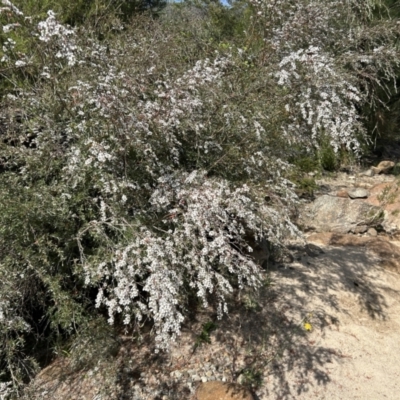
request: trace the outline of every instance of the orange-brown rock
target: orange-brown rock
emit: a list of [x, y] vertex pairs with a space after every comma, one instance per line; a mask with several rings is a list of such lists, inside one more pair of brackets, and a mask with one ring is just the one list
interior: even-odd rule
[[379, 163], [377, 167], [372, 167], [371, 169], [374, 173], [375, 174], [379, 174], [381, 173], [386, 174], [394, 167], [395, 163], [391, 161], [383, 161]]
[[346, 198], [348, 197], [348, 193], [347, 190], [343, 189], [342, 189], [340, 190], [336, 193], [337, 198], [338, 197]]
[[400, 232], [400, 184], [396, 182], [388, 182], [376, 185], [370, 189], [370, 196], [362, 201], [375, 206], [380, 206], [384, 212], [384, 219], [382, 225], [385, 231], [391, 234], [395, 234]]
[[211, 381], [200, 384], [196, 392], [195, 400], [254, 400], [253, 396], [248, 390], [241, 386], [237, 384], [229, 383], [225, 383], [218, 381]]
[[64, 399], [73, 400], [89, 400], [97, 397], [101, 385], [99, 379], [95, 374], [91, 375], [84, 371], [74, 371], [67, 358], [58, 358], [39, 373], [31, 384], [27, 391], [33, 398], [39, 398], [45, 400], [60, 400]]
[[367, 237], [362, 237], [354, 235], [348, 234], [338, 234], [334, 233], [331, 237], [328, 244], [334, 246], [365, 246], [369, 243], [374, 240], [380, 240], [375, 238]]

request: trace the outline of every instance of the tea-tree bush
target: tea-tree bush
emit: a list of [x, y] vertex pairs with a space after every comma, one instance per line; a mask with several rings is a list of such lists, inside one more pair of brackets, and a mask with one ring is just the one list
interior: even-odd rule
[[272, 56], [278, 62], [276, 74], [280, 84], [289, 91], [284, 95], [287, 100], [286, 108], [290, 114], [291, 121], [284, 126], [285, 133], [290, 141], [296, 143], [300, 140], [310, 140], [315, 144], [322, 137], [324, 141], [328, 139], [335, 150], [342, 146], [358, 151], [361, 139], [367, 134], [359, 110], [369, 104], [373, 108], [382, 103], [381, 91], [392, 92], [399, 60], [397, 43], [399, 32], [398, 21], [386, 18], [376, 18], [376, 11], [381, 5], [380, 1], [366, 1], [362, 2], [349, 0], [316, 2], [317, 1], [280, 1], [256, 0], [251, 2], [259, 19], [258, 26], [265, 44], [265, 62], [269, 62]]
[[[258, 287], [261, 271], [249, 254], [251, 250], [244, 237], [250, 233], [256, 240], [264, 238], [279, 244], [287, 231], [297, 231], [287, 216], [264, 202], [248, 185], [259, 183], [272, 191], [280, 205], [288, 209], [296, 202], [291, 186], [282, 175], [288, 164], [267, 151], [270, 139], [263, 128], [264, 114], [252, 115], [251, 109], [241, 111], [232, 95], [235, 87], [243, 91], [242, 65], [247, 57], [239, 50], [229, 49], [195, 60], [195, 51], [186, 62], [186, 51], [175, 34], [145, 19], [138, 28], [116, 37], [112, 43], [101, 44], [86, 31], [86, 37], [58, 22], [54, 13], [49, 12], [47, 20], [25, 27], [35, 37], [29, 53], [22, 54], [15, 49], [11, 38], [2, 63], [9, 68], [7, 78], [15, 86], [3, 100], [4, 130], [2, 145], [1, 203], [2, 271], [4, 275], [2, 290], [2, 333], [14, 338], [12, 347], [2, 346], [2, 364], [15, 379], [35, 369], [33, 361], [28, 364], [25, 354], [27, 340], [44, 330], [48, 338], [59, 334], [67, 335], [78, 329], [96, 309], [107, 314], [109, 323], [134, 326], [149, 318], [153, 321], [157, 346], [164, 349], [179, 333], [186, 306], [185, 296], [192, 292], [206, 305], [212, 295], [220, 316], [227, 310], [226, 297], [235, 285]], [[21, 73], [35, 67], [35, 74], [19, 85]], [[17, 14], [21, 25], [30, 23]]]
[[[371, 38], [368, 56], [373, 66], [367, 79], [364, 75], [358, 35], [347, 40], [347, 33], [367, 29], [369, 10], [342, 0], [349, 7], [346, 16], [340, 16], [330, 2], [259, 2], [246, 5], [247, 32], [232, 31], [232, 41], [226, 31], [209, 30], [211, 11], [198, 3], [170, 9], [157, 20], [137, 16], [132, 26], [119, 25], [117, 34], [99, 39], [98, 27], [71, 27], [63, 24], [51, 10], [45, 19], [30, 18], [7, 0], [3, 0], [2, 65], [3, 88], [0, 155], [1, 164], [0, 183], [0, 362], [5, 380], [21, 383], [37, 371], [41, 351], [88, 329], [89, 325], [104, 318], [115, 327], [138, 331], [145, 321], [151, 321], [157, 349], [167, 349], [171, 340], [177, 339], [188, 308], [188, 297], [197, 297], [202, 305], [214, 305], [220, 318], [228, 309], [228, 299], [234, 288], [259, 286], [263, 272], [251, 256], [253, 243], [264, 240], [281, 247], [289, 234], [299, 234], [289, 218], [297, 203], [293, 184], [287, 180], [291, 167], [287, 161], [298, 151], [307, 151], [329, 142], [334, 150], [343, 145], [357, 152], [360, 139], [366, 135], [359, 111], [367, 101], [374, 102], [372, 83], [385, 86], [398, 59], [389, 36], [382, 36], [380, 47], [375, 49]], [[309, 12], [315, 13], [312, 30], [305, 21]], [[383, 53], [388, 63], [379, 64]], [[218, 20], [223, 17], [223, 10], [219, 9]]]

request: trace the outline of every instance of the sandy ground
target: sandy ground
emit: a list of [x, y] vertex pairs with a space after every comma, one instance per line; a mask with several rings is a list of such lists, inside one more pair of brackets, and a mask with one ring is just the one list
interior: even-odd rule
[[[400, 275], [394, 271], [382, 268], [380, 259], [362, 247], [330, 247], [321, 247], [323, 252], [314, 257], [304, 257], [289, 266], [278, 268], [272, 272], [273, 291], [275, 295], [274, 301], [266, 304], [271, 319], [277, 318], [280, 311], [289, 320], [290, 324], [276, 324], [277, 341], [283, 348], [282, 355], [275, 357], [274, 365], [266, 367], [262, 388], [257, 391], [259, 399], [400, 399]], [[312, 327], [311, 331], [305, 330], [307, 321]], [[283, 339], [291, 332], [287, 340]]]

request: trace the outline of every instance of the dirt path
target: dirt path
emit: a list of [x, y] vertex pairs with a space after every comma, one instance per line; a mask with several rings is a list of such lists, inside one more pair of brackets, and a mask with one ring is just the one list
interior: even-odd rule
[[[285, 316], [292, 321], [300, 321], [298, 330], [293, 333], [281, 357], [275, 360], [276, 368], [269, 369], [264, 379], [264, 386], [258, 393], [259, 399], [393, 399], [400, 398], [400, 274], [380, 267], [381, 260], [373, 253], [362, 247], [335, 247], [329, 246], [322, 248], [323, 252], [315, 257], [305, 257], [286, 268], [280, 268], [272, 272], [273, 287], [276, 297], [275, 302], [267, 305], [272, 315], [278, 310], [285, 310]], [[276, 336], [286, 336], [287, 326], [277, 326]], [[306, 332], [307, 322], [312, 326], [311, 332]]]

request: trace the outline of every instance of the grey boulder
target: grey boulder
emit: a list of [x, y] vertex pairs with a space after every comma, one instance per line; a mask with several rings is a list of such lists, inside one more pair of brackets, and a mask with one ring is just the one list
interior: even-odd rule
[[301, 214], [302, 216], [299, 222], [305, 230], [321, 232], [327, 232], [346, 233], [356, 231], [358, 226], [366, 227], [376, 227], [380, 225], [383, 219], [384, 214], [381, 207], [372, 205], [357, 199], [355, 200], [328, 195], [324, 195], [319, 197], [312, 203], [306, 206], [306, 208]]

